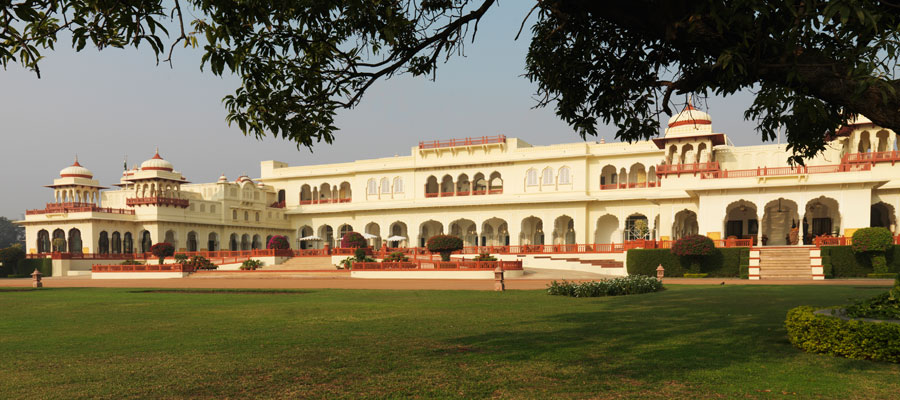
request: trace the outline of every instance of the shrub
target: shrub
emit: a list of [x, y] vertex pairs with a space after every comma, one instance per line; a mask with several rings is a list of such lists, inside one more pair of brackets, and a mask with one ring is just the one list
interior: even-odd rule
[[408, 257], [407, 257], [401, 252], [393, 252], [389, 254], [383, 259], [383, 262], [403, 262], [408, 261]]
[[[851, 246], [823, 246], [821, 249], [822, 261], [826, 277], [842, 278], [853, 277], [865, 277], [874, 272], [871, 260], [867, 253], [853, 253]], [[886, 266], [889, 273], [895, 273], [900, 272], [900, 246], [892, 246], [885, 252]]]
[[700, 266], [702, 257], [712, 254], [715, 249], [714, 242], [708, 237], [700, 235], [690, 235], [677, 240], [673, 244], [671, 250], [672, 254], [687, 258], [690, 263], [690, 272], [695, 273], [700, 273]]
[[362, 248], [357, 248], [354, 253], [354, 256], [356, 260], [361, 260], [366, 259], [368, 255], [366, 249], [361, 247]]
[[458, 237], [450, 235], [437, 235], [428, 239], [426, 243], [426, 248], [433, 253], [438, 253], [441, 255], [442, 261], [450, 261], [450, 255], [455, 251], [461, 250], [464, 246], [463, 241]]
[[367, 247], [367, 243], [364, 237], [360, 233], [354, 232], [347, 232], [341, 240], [341, 248], [363, 248]]
[[163, 264], [165, 258], [174, 255], [174, 247], [172, 244], [165, 242], [161, 242], [151, 246], [150, 249], [151, 254], [159, 258], [159, 264]]
[[490, 253], [482, 253], [477, 256], [473, 258], [473, 261], [497, 261], [497, 259], [489, 254]]
[[119, 264], [122, 265], [143, 265], [143, 262], [135, 260], [126, 260]]
[[38, 258], [34, 259], [25, 259], [19, 262], [19, 266], [21, 271], [29, 274], [36, 269], [40, 271], [44, 277], [52, 276], [52, 259], [48, 258]]
[[265, 264], [262, 261], [253, 259], [249, 259], [245, 261], [244, 261], [239, 269], [244, 270], [255, 270], [259, 268]]
[[845, 320], [832, 316], [814, 313], [814, 308], [807, 306], [802, 306], [790, 310], [787, 315], [785, 325], [790, 342], [801, 350], [814, 353], [826, 354], [854, 359], [864, 359], [900, 363], [900, 324], [873, 322], [858, 320]]
[[190, 260], [183, 263], [187, 266], [191, 267], [195, 270], [213, 270], [219, 267], [215, 264], [211, 263], [210, 260], [202, 256], [197, 255], [190, 258]]
[[189, 257], [185, 254], [181, 253], [174, 255], [174, 261], [179, 264], [184, 264], [187, 262], [188, 258]]
[[2, 269], [0, 269], [0, 275], [6, 276], [10, 275], [29, 273], [33, 271], [24, 271], [20, 269], [20, 263], [26, 259], [26, 253], [20, 244], [15, 244], [0, 251], [0, 263], [2, 263]]
[[869, 256], [871, 264], [875, 273], [884, 273], [888, 272], [885, 256], [885, 250], [891, 247], [893, 241], [893, 237], [888, 229], [881, 227], [871, 227], [857, 230], [853, 235], [853, 239], [851, 247], [854, 253], [865, 253]]
[[[627, 270], [630, 275], [656, 276], [656, 269], [659, 265], [663, 265], [666, 277], [680, 277], [689, 272], [688, 258], [675, 256], [669, 249], [633, 249], [627, 251]], [[709, 255], [701, 258], [700, 273], [706, 273], [711, 277], [747, 277], [749, 261], [749, 248], [717, 248]]]
[[267, 249], [271, 249], [282, 250], [290, 249], [290, 244], [288, 240], [285, 236], [280, 235], [276, 235], [271, 237], [267, 244]]
[[896, 276], [894, 285], [888, 292], [868, 299], [858, 301], [846, 308], [847, 315], [851, 317], [860, 318], [891, 319], [896, 320], [900, 320], [900, 275]]
[[554, 280], [548, 286], [548, 294], [575, 297], [598, 297], [624, 295], [639, 294], [655, 292], [664, 290], [662, 282], [655, 278], [638, 275], [633, 275], [606, 280], [581, 282], [580, 283], [570, 282], [564, 280], [560, 282]]

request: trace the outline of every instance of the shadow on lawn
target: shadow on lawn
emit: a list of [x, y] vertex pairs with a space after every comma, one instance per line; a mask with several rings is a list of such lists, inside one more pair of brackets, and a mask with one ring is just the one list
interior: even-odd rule
[[[458, 337], [451, 342], [454, 346], [473, 349], [510, 361], [540, 360], [559, 363], [561, 368], [576, 363], [591, 377], [608, 375], [638, 379], [646, 383], [670, 382], [688, 372], [702, 370], [713, 371], [743, 364], [750, 369], [785, 363], [803, 354], [789, 344], [783, 324], [787, 311], [801, 304], [830, 305], [829, 300], [817, 298], [812, 291], [786, 292], [778, 289], [720, 288], [715, 287], [673, 291], [644, 295], [589, 299], [571, 299], [573, 312], [551, 314], [526, 322], [526, 330], [514, 325], [477, 335]], [[880, 364], [841, 359], [836, 359], [840, 368], [865, 370], [881, 368]], [[760, 292], [758, 296], [734, 295], [749, 290]]]

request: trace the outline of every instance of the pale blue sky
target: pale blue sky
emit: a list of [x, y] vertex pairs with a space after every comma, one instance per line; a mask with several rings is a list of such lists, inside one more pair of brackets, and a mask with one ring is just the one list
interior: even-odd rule
[[[529, 36], [513, 40], [522, 18], [527, 14], [528, 3], [508, 1], [489, 11], [480, 25], [475, 43], [466, 45], [466, 57], [456, 57], [438, 69], [437, 81], [400, 76], [374, 85], [356, 109], [340, 113], [336, 124], [341, 128], [333, 145], [319, 144], [311, 151], [297, 148], [293, 143], [271, 138], [261, 141], [243, 136], [237, 128], [229, 128], [224, 121], [225, 111], [220, 99], [238, 86], [236, 78], [220, 78], [199, 70], [200, 50], [182, 49], [176, 50], [174, 70], [163, 64], [157, 66], [151, 52], [131, 49], [98, 51], [89, 48], [77, 54], [63, 41], [41, 62], [42, 79], [16, 66], [0, 72], [0, 128], [3, 133], [3, 153], [0, 157], [0, 187], [5, 188], [0, 199], [0, 215], [18, 219], [26, 209], [40, 208], [52, 198], [48, 185], [76, 155], [104, 186], [119, 182], [125, 153], [131, 165], [150, 158], [158, 145], [161, 154], [192, 182], [212, 182], [223, 172], [231, 179], [243, 173], [257, 178], [260, 160], [276, 159], [294, 165], [350, 161], [357, 159], [407, 154], [421, 140], [503, 134], [538, 144], [567, 143], [581, 140], [573, 130], [556, 118], [552, 108], [534, 109], [534, 85], [522, 77]], [[744, 93], [726, 98], [709, 98], [709, 108], [715, 131], [726, 133], [736, 145], [761, 143], [752, 122], [743, 121], [743, 112], [752, 101], [752, 94]], [[600, 136], [611, 142], [616, 130], [604, 126]]]

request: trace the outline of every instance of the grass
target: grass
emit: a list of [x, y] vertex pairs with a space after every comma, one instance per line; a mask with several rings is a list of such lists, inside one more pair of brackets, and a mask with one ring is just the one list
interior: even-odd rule
[[304, 290], [295, 295], [246, 295], [240, 291], [211, 293], [163, 293], [129, 289], [52, 289], [0, 292], [0, 398], [133, 398], [137, 397], [260, 398], [624, 398], [895, 398], [900, 391], [900, 365], [843, 359], [800, 352], [787, 342], [783, 323], [787, 309], [800, 305], [829, 306], [880, 293], [881, 289], [826, 286], [725, 286], [673, 286], [667, 291], [643, 295], [588, 299], [545, 295], [544, 291], [511, 291], [507, 292]]

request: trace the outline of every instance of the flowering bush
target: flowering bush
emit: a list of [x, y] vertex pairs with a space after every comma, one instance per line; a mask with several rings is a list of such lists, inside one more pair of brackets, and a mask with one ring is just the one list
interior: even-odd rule
[[341, 240], [341, 248], [363, 248], [367, 247], [367, 243], [364, 237], [360, 233], [354, 232], [347, 232]]
[[497, 261], [497, 259], [489, 254], [490, 253], [482, 253], [477, 256], [473, 258], [473, 261]]
[[582, 282], [580, 283], [568, 282], [564, 280], [560, 282], [554, 280], [548, 286], [548, 294], [553, 295], [560, 295], [574, 297], [598, 297], [624, 295], [639, 294], [663, 291], [664, 289], [662, 282], [656, 278], [640, 275], [631, 275], [607, 280]]
[[677, 240], [673, 244], [671, 250], [672, 253], [678, 256], [704, 256], [709, 255], [715, 250], [714, 242], [708, 237], [700, 235], [690, 235]]
[[281, 250], [290, 249], [290, 245], [288, 239], [284, 236], [280, 235], [276, 235], [271, 237], [267, 244], [267, 249], [272, 249]]
[[428, 239], [426, 243], [426, 248], [433, 253], [438, 253], [441, 255], [442, 261], [450, 261], [450, 256], [453, 251], [461, 250], [464, 246], [463, 241], [458, 237], [450, 235], [437, 235]]
[[708, 237], [700, 235], [690, 235], [677, 240], [672, 244], [671, 253], [675, 255], [688, 258], [690, 262], [689, 272], [693, 273], [700, 273], [700, 262], [702, 257], [710, 255], [715, 249], [714, 242]]
[[191, 267], [195, 270], [213, 270], [219, 267], [215, 264], [211, 263], [210, 260], [202, 256], [197, 255], [192, 257], [188, 260], [184, 262], [184, 265]]
[[159, 258], [159, 264], [163, 264], [165, 258], [174, 255], [174, 246], [171, 244], [166, 242], [163, 242], [152, 245], [150, 248], [150, 253], [155, 256]]
[[871, 227], [857, 230], [852, 237], [852, 243], [851, 247], [854, 253], [865, 253], [869, 255], [875, 274], [887, 273], [887, 265], [884, 252], [892, 246], [893, 238], [891, 233], [888, 229], [881, 227]]

